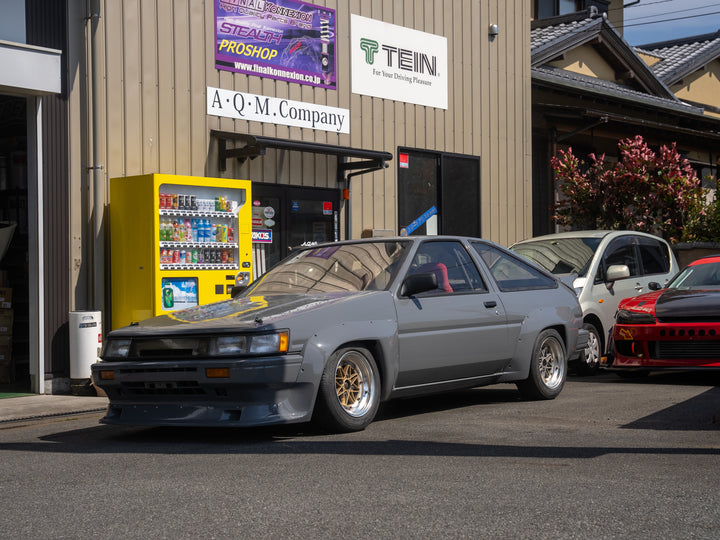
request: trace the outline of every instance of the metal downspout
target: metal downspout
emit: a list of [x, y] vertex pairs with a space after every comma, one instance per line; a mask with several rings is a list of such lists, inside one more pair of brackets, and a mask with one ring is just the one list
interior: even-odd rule
[[91, 87], [92, 158], [93, 213], [92, 226], [93, 251], [92, 282], [92, 293], [89, 308], [100, 311], [104, 311], [104, 277], [105, 273], [104, 254], [105, 243], [103, 234], [104, 202], [103, 167], [100, 161], [100, 146], [101, 148], [99, 115], [100, 87], [98, 61], [98, 31], [100, 16], [99, 0], [90, 0], [91, 42]]

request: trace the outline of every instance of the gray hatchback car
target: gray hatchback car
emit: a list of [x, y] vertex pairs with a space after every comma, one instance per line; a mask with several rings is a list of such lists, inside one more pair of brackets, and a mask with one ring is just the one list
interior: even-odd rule
[[661, 238], [645, 233], [633, 231], [573, 231], [532, 238], [513, 245], [511, 250], [536, 263], [571, 284], [577, 294], [583, 312], [584, 326], [589, 332], [587, 348], [577, 363], [578, 371], [586, 375], [594, 374], [599, 367], [601, 358], [605, 352], [619, 302], [623, 299], [649, 291], [651, 282], [656, 282], [663, 286], [678, 272], [678, 263], [669, 245]]
[[109, 396], [108, 412], [101, 422], [121, 424], [212, 426], [240, 426], [313, 421], [333, 431], [363, 430], [373, 419], [382, 400], [505, 382], [514, 382], [525, 398], [550, 400], [559, 394], [567, 377], [567, 358], [584, 348], [588, 335], [582, 328], [581, 310], [574, 292], [550, 273], [540, 269], [502, 247], [480, 239], [460, 237], [401, 237], [339, 242], [300, 249], [230, 300], [170, 313], [113, 331], [106, 337], [102, 360], [92, 366], [93, 381]]

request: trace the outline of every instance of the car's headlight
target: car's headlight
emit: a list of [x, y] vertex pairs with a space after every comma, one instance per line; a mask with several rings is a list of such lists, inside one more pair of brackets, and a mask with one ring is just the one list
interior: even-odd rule
[[102, 354], [103, 360], [108, 361], [119, 359], [124, 359], [128, 357], [131, 345], [131, 339], [111, 339], [106, 341], [105, 349]]
[[616, 324], [629, 324], [631, 325], [636, 324], [638, 325], [643, 324], [655, 324], [656, 320], [651, 314], [642, 312], [635, 312], [623, 309], [619, 309], [616, 318]]
[[237, 335], [221, 336], [211, 338], [209, 350], [210, 356], [231, 356], [248, 355], [275, 354], [287, 352], [289, 344], [289, 331], [274, 332], [276, 333], [264, 334]]

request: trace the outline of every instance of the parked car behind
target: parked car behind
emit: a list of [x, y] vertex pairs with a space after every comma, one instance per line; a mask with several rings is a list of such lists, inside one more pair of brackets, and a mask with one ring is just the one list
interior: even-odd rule
[[660, 290], [660, 284], [651, 284], [651, 289], [659, 289], [620, 301], [613, 333], [614, 355], [609, 355], [605, 366], [623, 376], [646, 375], [650, 370], [693, 369], [720, 370], [720, 255], [696, 260], [683, 269], [665, 288]]
[[526, 399], [553, 399], [561, 392], [567, 376], [567, 356], [585, 347], [586, 339], [579, 303], [573, 291], [552, 275], [501, 247], [481, 239], [454, 237], [402, 237], [340, 242], [305, 248], [293, 253], [233, 299], [166, 314], [108, 333], [101, 361], [92, 366], [93, 380], [109, 397], [108, 411], [102, 422], [120, 424], [220, 426], [245, 426], [313, 420], [332, 431], [361, 430], [372, 421], [382, 400], [512, 381]]
[[614, 323], [615, 313], [621, 300], [649, 290], [649, 282], [659, 282], [664, 286], [678, 271], [677, 261], [669, 245], [662, 239], [646, 233], [630, 231], [573, 231], [537, 237], [514, 244], [510, 250], [527, 258], [556, 275], [564, 277], [576, 291], [583, 313], [584, 328], [589, 331], [588, 346], [576, 363], [578, 372], [585, 375], [594, 374], [599, 368], [602, 356], [606, 354], [609, 335]]

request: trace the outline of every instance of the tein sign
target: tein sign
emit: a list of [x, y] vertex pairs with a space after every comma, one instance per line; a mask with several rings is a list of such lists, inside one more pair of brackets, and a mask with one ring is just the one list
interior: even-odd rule
[[351, 19], [351, 40], [352, 92], [387, 99], [444, 109], [448, 109], [448, 81], [447, 38], [359, 16], [352, 14]]

